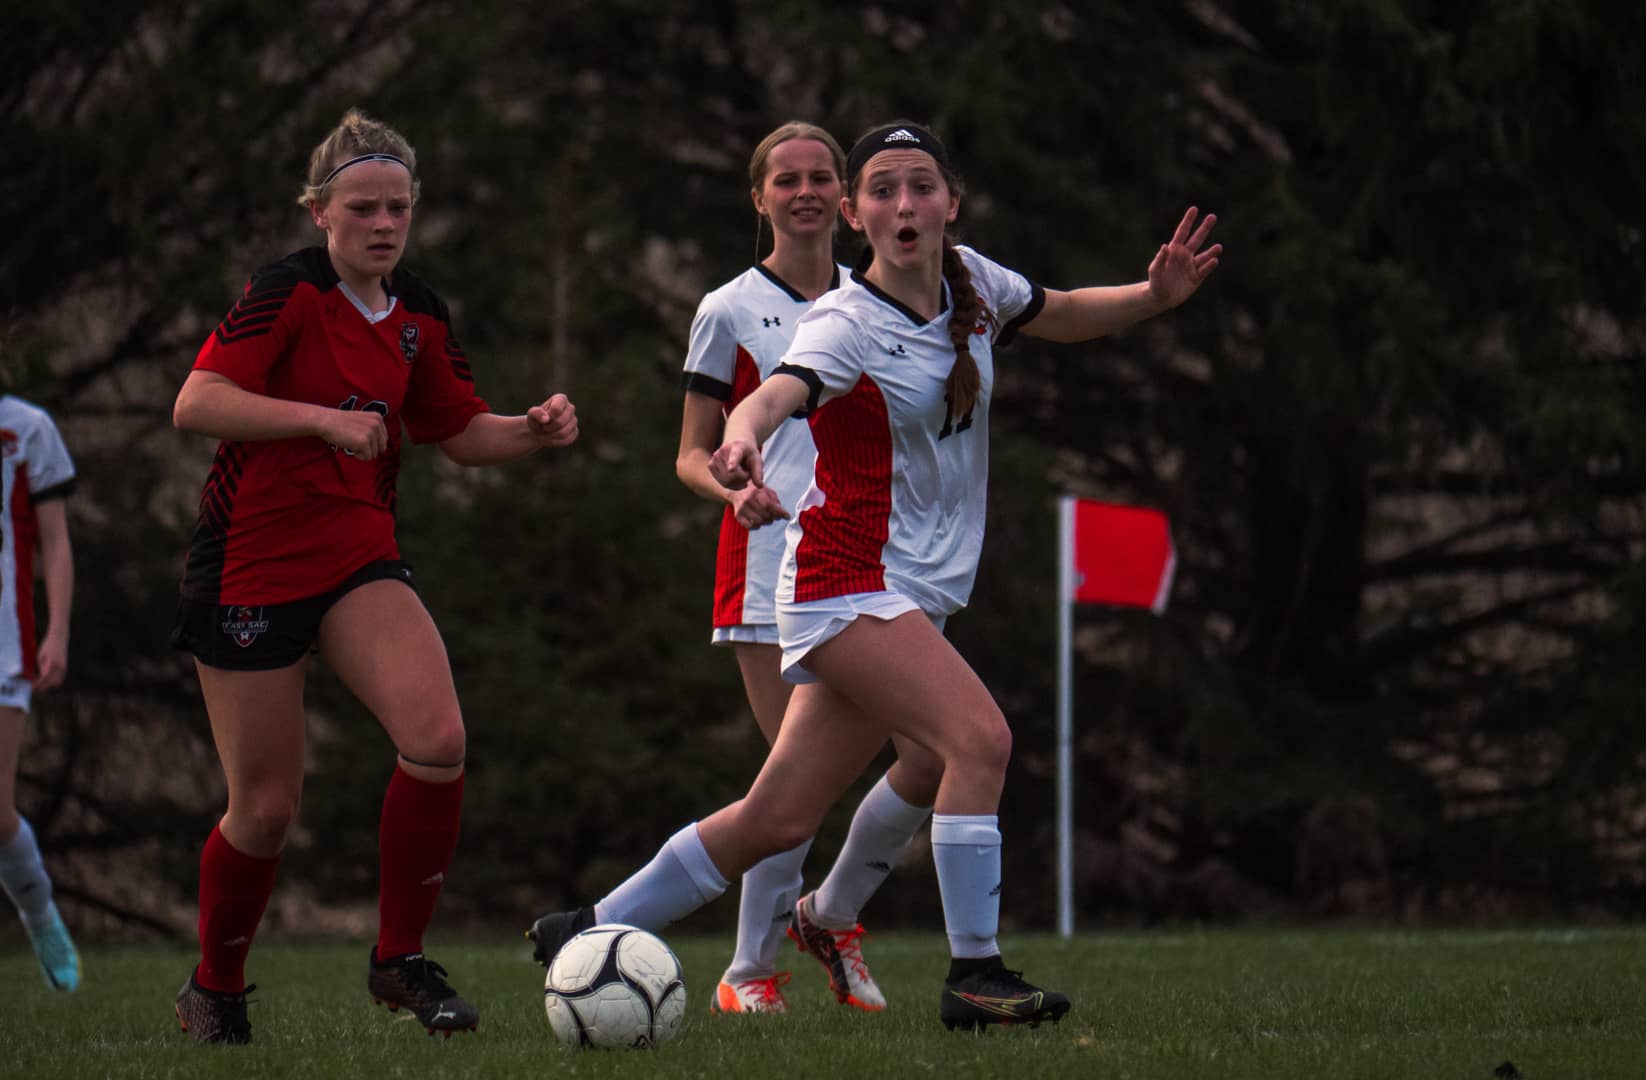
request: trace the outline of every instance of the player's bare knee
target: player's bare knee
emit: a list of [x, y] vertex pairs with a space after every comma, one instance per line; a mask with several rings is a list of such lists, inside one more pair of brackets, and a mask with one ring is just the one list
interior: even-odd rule
[[1012, 732], [998, 710], [976, 716], [965, 728], [964, 736], [955, 742], [947, 764], [950, 768], [958, 767], [969, 771], [1003, 775], [1010, 759], [1012, 744]]
[[235, 821], [237, 835], [260, 851], [277, 850], [283, 847], [288, 834], [297, 817], [297, 801], [285, 795], [259, 795], [239, 801], [230, 808]]
[[403, 758], [413, 763], [431, 767], [450, 767], [463, 763], [466, 753], [466, 733], [460, 714], [451, 713], [431, 718], [401, 740], [397, 748]]

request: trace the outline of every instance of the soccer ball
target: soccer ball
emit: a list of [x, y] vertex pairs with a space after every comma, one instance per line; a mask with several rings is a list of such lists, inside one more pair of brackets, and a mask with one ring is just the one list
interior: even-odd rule
[[576, 1047], [648, 1049], [660, 1045], [676, 1034], [685, 1014], [686, 992], [678, 959], [663, 941], [649, 932], [628, 925], [604, 924], [587, 929], [568, 940], [552, 960], [545, 984], [545, 1008], [550, 1026], [563, 1043]]

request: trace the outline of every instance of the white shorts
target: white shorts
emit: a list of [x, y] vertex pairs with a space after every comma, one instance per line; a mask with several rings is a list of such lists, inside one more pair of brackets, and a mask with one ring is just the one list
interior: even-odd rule
[[[814, 649], [836, 636], [862, 614], [888, 621], [910, 611], [921, 610], [915, 602], [893, 590], [845, 595], [800, 603], [778, 601], [778, 628], [782, 644], [781, 674], [786, 681], [797, 685], [819, 681], [803, 665], [804, 658]], [[940, 633], [947, 617], [928, 615]]]
[[714, 628], [711, 641], [714, 645], [727, 646], [740, 643], [748, 643], [768, 645], [779, 645], [778, 627], [774, 624], [741, 624], [735, 626]]
[[20, 675], [0, 679], [0, 707], [18, 709], [26, 713], [30, 710], [32, 691], [32, 682]]

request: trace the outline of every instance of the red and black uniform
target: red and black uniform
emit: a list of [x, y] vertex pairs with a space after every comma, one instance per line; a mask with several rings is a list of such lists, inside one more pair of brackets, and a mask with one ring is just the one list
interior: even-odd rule
[[220, 444], [201, 498], [199, 521], [189, 549], [181, 590], [185, 599], [212, 604], [260, 605], [290, 602], [334, 589], [367, 563], [398, 558], [393, 520], [403, 421], [415, 442], [436, 442], [460, 433], [488, 405], [475, 394], [468, 364], [451, 328], [447, 308], [433, 290], [406, 270], [396, 268], [386, 285], [393, 302], [387, 317], [370, 323], [345, 293], [324, 249], [314, 246], [256, 272], [239, 301], [201, 348], [193, 369], [218, 372], [252, 393], [341, 409], [364, 409], [383, 413], [388, 431], [387, 450], [372, 461], [363, 461], [314, 437]]

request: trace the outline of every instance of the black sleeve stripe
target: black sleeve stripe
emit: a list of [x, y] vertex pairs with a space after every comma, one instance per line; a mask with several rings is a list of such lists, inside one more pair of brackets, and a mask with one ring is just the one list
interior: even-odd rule
[[700, 393], [723, 402], [728, 401], [733, 393], [732, 385], [699, 372], [685, 371], [682, 376], [681, 387], [683, 391]]
[[72, 476], [66, 480], [36, 492], [30, 492], [30, 500], [36, 504], [47, 500], [63, 498], [73, 493], [76, 483], [76, 478]]
[[1030, 281], [1031, 296], [1027, 305], [1018, 315], [1004, 326], [995, 341], [995, 346], [1002, 348], [1009, 346], [1020, 328], [1033, 320], [1042, 311], [1045, 301], [1045, 290], [1039, 285]]
[[809, 389], [808, 398], [804, 407], [797, 415], [809, 414], [817, 408], [823, 387], [820, 377], [812, 369], [796, 365], [780, 364], [771, 374], [785, 374], [801, 379]]
[[225, 326], [220, 326], [215, 333], [219, 342], [225, 344], [256, 337], [268, 332], [274, 321], [270, 319], [256, 322], [241, 324], [226, 329]]
[[444, 352], [451, 366], [452, 372], [458, 379], [472, 384], [474, 380], [471, 367], [461, 346], [453, 334], [451, 334], [448, 326], [444, 348]]
[[221, 344], [228, 344], [267, 333], [292, 295], [295, 287], [281, 282], [281, 287], [257, 292], [249, 292], [230, 310], [214, 333]]

